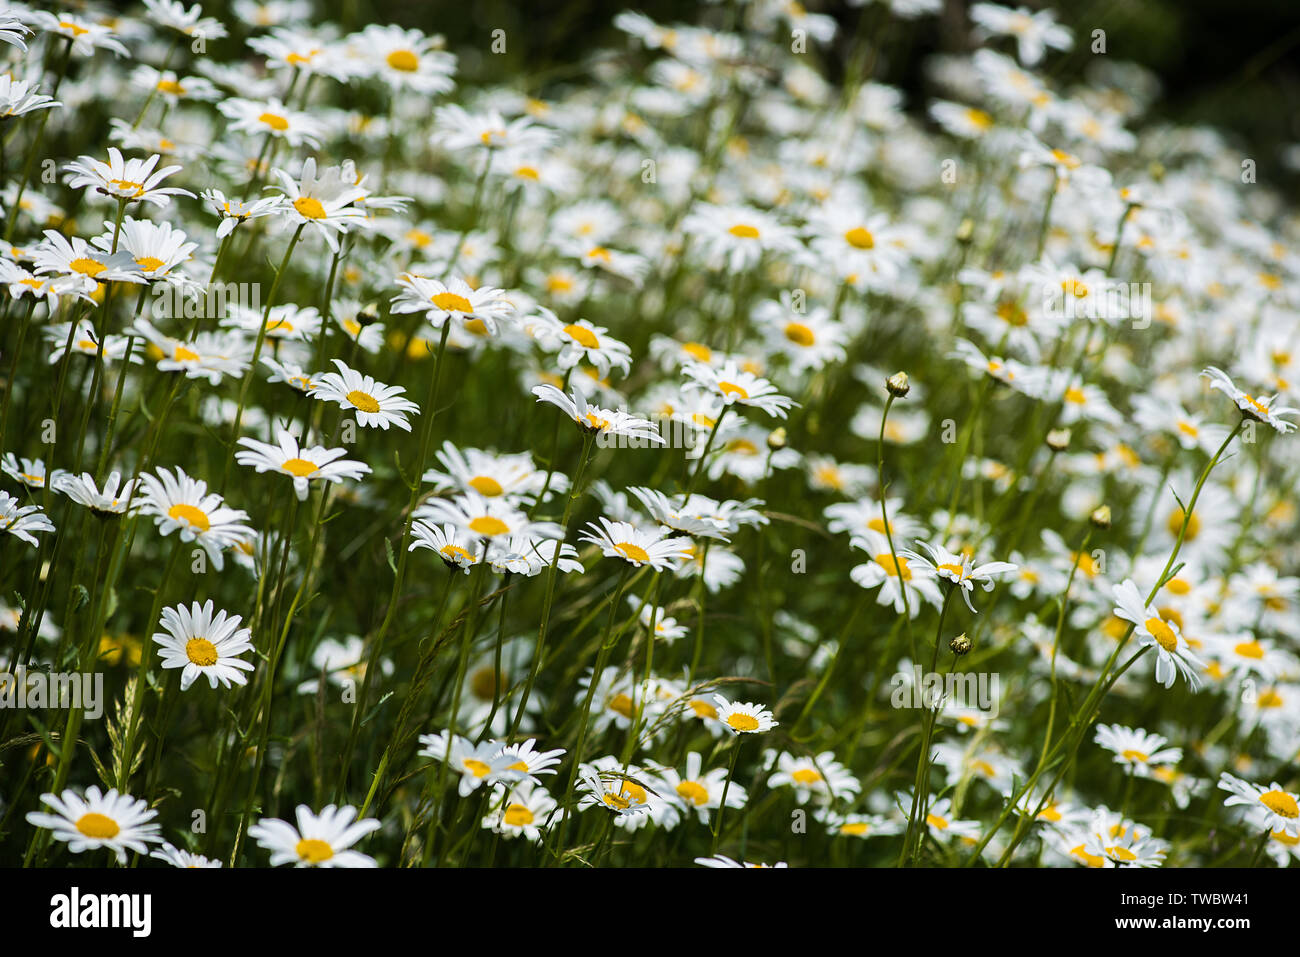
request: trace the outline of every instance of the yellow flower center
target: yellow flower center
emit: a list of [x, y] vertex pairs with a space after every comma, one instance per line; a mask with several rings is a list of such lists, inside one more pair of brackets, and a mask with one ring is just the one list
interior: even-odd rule
[[844, 233], [844, 240], [850, 245], [858, 249], [871, 250], [875, 245], [875, 239], [872, 233], [864, 227], [859, 226], [851, 229]]
[[682, 345], [682, 349], [685, 353], [699, 361], [707, 363], [711, 361], [712, 357], [712, 350], [707, 346], [703, 344], [695, 342], [689, 342]]
[[318, 199], [308, 196], [301, 196], [293, 201], [294, 208], [302, 216], [309, 219], [322, 219], [328, 216], [322, 204]]
[[491, 769], [489, 765], [476, 759], [464, 759], [463, 764], [464, 768], [468, 771], [475, 777], [480, 779], [486, 776], [490, 773]]
[[723, 381], [718, 382], [718, 390], [725, 396], [734, 396], [740, 399], [744, 400], [749, 398], [749, 394], [746, 389], [734, 383]]
[[598, 349], [600, 345], [598, 338], [590, 329], [576, 324], [569, 324], [564, 327], [564, 332], [585, 348], [592, 349]]
[[1017, 302], [1005, 300], [998, 304], [996, 311], [997, 317], [1014, 327], [1022, 327], [1027, 325], [1029, 321], [1027, 313]]
[[759, 231], [756, 227], [746, 224], [737, 224], [730, 227], [728, 231], [731, 235], [737, 238], [748, 239], [758, 239], [760, 235]]
[[217, 663], [218, 655], [214, 644], [207, 639], [195, 637], [187, 641], [185, 648], [187, 656], [192, 663], [200, 667], [210, 667]]
[[73, 271], [77, 273], [94, 277], [104, 271], [107, 267], [102, 263], [96, 260], [84, 257], [72, 259], [68, 267]]
[[907, 559], [899, 556], [895, 562], [894, 556], [888, 553], [882, 553], [874, 556], [874, 561], [881, 566], [889, 577], [896, 577], [901, 576], [904, 581], [910, 581], [912, 577]]
[[650, 559], [647, 551], [634, 543], [626, 542], [621, 542], [614, 545], [614, 549], [629, 561], [645, 563]]
[[789, 341], [803, 347], [809, 347], [815, 344], [815, 335], [809, 326], [796, 322], [791, 322], [786, 325], [784, 332], [785, 338]]
[[75, 826], [79, 832], [87, 837], [106, 840], [116, 837], [120, 830], [119, 825], [112, 819], [102, 814], [91, 812], [83, 815], [78, 819]]
[[700, 718], [717, 718], [717, 710], [713, 705], [705, 701], [696, 699], [691, 701], [689, 705], [696, 716]]
[[1300, 816], [1300, 807], [1292, 796], [1280, 790], [1274, 790], [1262, 794], [1259, 799], [1271, 812], [1288, 819], [1294, 819]]
[[170, 507], [167, 513], [170, 518], [187, 523], [191, 526], [205, 532], [210, 529], [210, 522], [208, 516], [198, 507], [184, 503], [179, 503]]
[[534, 815], [528, 807], [521, 804], [515, 803], [509, 805], [506, 809], [503, 818], [505, 824], [514, 827], [522, 827], [532, 823], [534, 819]]
[[[1200, 527], [1200, 521], [1194, 511], [1186, 521], [1184, 510], [1176, 507], [1170, 514], [1167, 525], [1170, 535], [1177, 538], [1181, 532], [1185, 541], [1190, 541], [1197, 537]], [[1184, 534], [1184, 524], [1187, 528]]]
[[432, 304], [445, 311], [449, 312], [470, 313], [474, 310], [469, 300], [462, 296], [448, 291], [444, 291], [431, 297]]
[[1166, 622], [1159, 618], [1149, 618], [1144, 623], [1146, 628], [1161, 647], [1168, 652], [1173, 653], [1178, 647], [1177, 638], [1173, 630]]
[[289, 459], [282, 464], [281, 468], [295, 477], [302, 478], [308, 477], [319, 470], [319, 466], [315, 463], [298, 457], [294, 457]]
[[1132, 749], [1127, 749], [1121, 752], [1121, 756], [1127, 760], [1142, 763], [1148, 763], [1150, 759], [1148, 755], [1140, 751]]
[[452, 544], [447, 544], [439, 552], [444, 556], [453, 560], [460, 558], [472, 562], [474, 558], [469, 551], [463, 547]]
[[136, 264], [141, 267], [143, 271], [152, 273], [164, 265], [164, 261], [155, 257], [142, 257], [135, 260]]
[[403, 72], [416, 72], [419, 67], [419, 57], [411, 50], [402, 49], [393, 51], [387, 55], [386, 61], [390, 68]]
[[1106, 854], [1113, 859], [1122, 862], [1131, 862], [1137, 859], [1137, 855], [1127, 848], [1116, 846], [1106, 848]]
[[988, 130], [993, 126], [994, 122], [993, 117], [985, 111], [973, 108], [966, 109], [966, 118], [971, 124], [981, 130]]
[[948, 821], [943, 817], [933, 814], [926, 814], [926, 822], [929, 826], [938, 830], [946, 830], [949, 826]]
[[504, 492], [502, 485], [492, 477], [480, 475], [473, 478], [468, 482], [469, 486], [481, 495], [488, 497], [496, 497], [502, 495]]
[[748, 714], [741, 712], [737, 712], [730, 715], [727, 720], [727, 724], [733, 729], [737, 731], [748, 732], [756, 731], [759, 727], [759, 723], [756, 718]]
[[469, 524], [469, 529], [477, 534], [487, 537], [493, 537], [509, 533], [510, 527], [502, 520], [494, 516], [487, 515], [474, 518]]
[[157, 89], [159, 92], [181, 96], [185, 94], [185, 89], [178, 81], [162, 79], [157, 84]]
[[350, 403], [362, 412], [371, 413], [376, 413], [380, 411], [380, 406], [377, 400], [372, 396], [364, 391], [356, 390], [352, 390], [347, 393], [346, 398]]
[[334, 855], [333, 849], [329, 843], [318, 839], [302, 839], [297, 844], [295, 849], [299, 858], [311, 864], [318, 864], [331, 859]]
[[864, 836], [870, 828], [866, 822], [846, 822], [839, 827], [840, 833], [849, 836]]
[[283, 116], [268, 112], [263, 112], [258, 116], [258, 121], [268, 126], [273, 130], [280, 132], [287, 130], [289, 126], [288, 120]]
[[682, 781], [676, 788], [677, 793], [683, 798], [698, 807], [703, 806], [708, 802], [708, 793], [705, 787], [694, 781]]
[[794, 771], [791, 775], [792, 779], [799, 784], [808, 785], [814, 785], [823, 780], [822, 774], [813, 769], [804, 768]]
[[1265, 655], [1265, 651], [1262, 645], [1258, 641], [1251, 641], [1239, 643], [1234, 647], [1234, 652], [1240, 656], [1255, 659], [1262, 659]]

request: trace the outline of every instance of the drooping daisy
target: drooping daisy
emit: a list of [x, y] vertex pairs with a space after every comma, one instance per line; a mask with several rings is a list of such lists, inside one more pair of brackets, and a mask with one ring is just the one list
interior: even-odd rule
[[104, 795], [97, 786], [91, 786], [81, 795], [71, 788], [64, 790], [60, 796], [48, 792], [41, 795], [41, 801], [57, 813], [29, 812], [25, 819], [34, 826], [51, 830], [54, 839], [66, 843], [73, 854], [107, 847], [114, 853], [119, 864], [125, 864], [127, 850], [143, 854], [148, 852], [148, 844], [160, 842], [159, 825], [151, 822], [158, 812], [148, 808], [147, 803], [111, 789]]
[[1197, 673], [1205, 666], [1196, 656], [1175, 622], [1165, 619], [1157, 608], [1146, 604], [1132, 579], [1126, 579], [1114, 587], [1113, 592], [1116, 604], [1113, 610], [1115, 616], [1133, 624], [1140, 644], [1153, 647], [1157, 656], [1155, 677], [1166, 688], [1171, 687], [1180, 672], [1194, 690], [1201, 683]]
[[1221, 773], [1218, 786], [1231, 794], [1224, 802], [1226, 806], [1240, 805], [1246, 808], [1246, 818], [1253, 827], [1286, 834], [1292, 837], [1300, 837], [1300, 797], [1283, 789], [1278, 783], [1274, 782], [1267, 788], [1249, 782], [1225, 772]]
[[778, 725], [773, 713], [760, 704], [735, 702], [730, 701], [722, 695], [716, 693], [712, 696], [717, 708], [717, 720], [734, 734], [767, 732]]
[[575, 386], [571, 395], [567, 394], [549, 383], [533, 386], [532, 392], [540, 402], [545, 402], [556, 406], [562, 410], [584, 431], [598, 434], [599, 439], [625, 439], [632, 443], [646, 442], [655, 445], [665, 445], [666, 441], [653, 422], [621, 410], [612, 410], [589, 405], [581, 389]]
[[169, 205], [172, 195], [181, 195], [193, 198], [194, 194], [182, 188], [159, 186], [163, 180], [182, 169], [178, 164], [154, 170], [161, 158], [155, 154], [146, 160], [138, 159], [126, 160], [116, 147], [108, 147], [109, 162], [105, 163], [90, 156], [83, 156], [64, 167], [74, 175], [68, 180], [69, 187], [91, 189], [114, 198], [131, 202], [147, 202], [159, 207]]
[[598, 545], [606, 557], [620, 558], [637, 568], [647, 564], [658, 572], [670, 567], [674, 561], [686, 556], [691, 540], [683, 537], [666, 537], [666, 530], [661, 528], [652, 530], [639, 529], [626, 522], [612, 522], [602, 516], [598, 524], [589, 522], [587, 531], [578, 538]]
[[43, 488], [64, 472], [60, 469], [55, 469], [47, 475], [47, 470], [43, 460], [16, 456], [13, 452], [9, 452], [0, 457], [0, 470], [28, 488]]
[[1215, 367], [1207, 367], [1201, 374], [1210, 379], [1211, 387], [1222, 392], [1230, 397], [1245, 417], [1267, 423], [1280, 433], [1286, 433], [1297, 429], [1297, 424], [1281, 417], [1300, 413], [1300, 408], [1275, 406], [1277, 396], [1264, 396], [1256, 397], [1239, 389], [1223, 371]]
[[386, 431], [392, 425], [410, 433], [411, 429], [406, 413], [419, 413], [418, 404], [401, 397], [406, 391], [404, 387], [383, 385], [368, 375], [364, 375], [350, 368], [339, 359], [333, 359], [338, 372], [326, 372], [316, 378], [309, 394], [316, 398], [337, 403], [343, 408], [355, 410], [357, 423], [363, 427], [378, 426]]
[[160, 622], [166, 633], [155, 633], [152, 640], [161, 646], [162, 667], [166, 669], [182, 668], [181, 691], [187, 690], [198, 677], [206, 677], [211, 688], [215, 688], [219, 682], [228, 689], [232, 683], [242, 685], [248, 680], [242, 672], [254, 670], [254, 665], [237, 657], [253, 648], [250, 629], [240, 628], [241, 616], [228, 616], [224, 610], [214, 613], [213, 601], [209, 600], [201, 607], [196, 601], [187, 607], [183, 604], [163, 609]]
[[55, 526], [38, 505], [20, 506], [20, 500], [6, 492], [0, 490], [0, 531], [8, 533], [33, 546], [40, 545], [34, 535], [55, 530]]
[[248, 828], [248, 835], [256, 840], [260, 846], [271, 852], [270, 863], [273, 867], [288, 863], [301, 867], [373, 868], [377, 864], [371, 857], [350, 849], [358, 840], [380, 828], [381, 822], [374, 819], [354, 820], [358, 811], [355, 807], [327, 805], [319, 814], [313, 813], [307, 804], [296, 807], [297, 827], [280, 819], [262, 819]]
[[1016, 566], [1010, 562], [994, 561], [977, 565], [968, 556], [951, 552], [941, 545], [937, 546], [924, 541], [916, 543], [927, 551], [929, 556], [907, 549], [898, 550], [897, 554], [932, 570], [936, 576], [961, 588], [963, 598], [971, 612], [975, 611], [969, 597], [976, 582], [981, 583], [985, 591], [992, 590], [995, 576], [1005, 575], [1016, 571]]
[[228, 198], [222, 191], [215, 189], [203, 190], [202, 198], [210, 209], [217, 213], [221, 220], [216, 232], [217, 239], [223, 239], [238, 226], [250, 220], [273, 215], [281, 212], [287, 201], [286, 197], [281, 194], [246, 201]]
[[408, 550], [423, 548], [434, 551], [449, 568], [455, 567], [468, 574], [472, 566], [483, 560], [485, 548], [483, 539], [451, 523], [436, 525], [417, 520], [412, 523], [411, 530], [412, 540]]
[[141, 476], [144, 493], [140, 506], [140, 512], [154, 517], [158, 530], [165, 536], [178, 529], [181, 541], [197, 541], [205, 550], [218, 571], [223, 569], [223, 552], [239, 543], [251, 541], [255, 536], [254, 530], [243, 523], [248, 517], [245, 511], [226, 507], [221, 496], [210, 492], [205, 481], [191, 478], [178, 466], [173, 473], [162, 467], [154, 474], [146, 473]]
[[52, 488], [88, 508], [101, 517], [125, 512], [130, 501], [134, 509], [140, 503], [132, 501], [136, 485], [135, 481], [128, 481], [123, 485], [121, 473], [115, 470], [106, 477], [102, 491], [96, 485], [93, 477], [87, 471], [78, 476], [71, 473], [64, 473], [52, 481]]
[[298, 498], [303, 501], [307, 498], [310, 480], [339, 482], [345, 479], [358, 480], [372, 469], [364, 463], [340, 458], [348, 452], [344, 448], [328, 449], [322, 446], [300, 447], [297, 439], [287, 429], [277, 428], [277, 444], [268, 444], [246, 437], [240, 437], [238, 444], [246, 447], [236, 453], [236, 463], [256, 469], [258, 473], [273, 471], [291, 477]]

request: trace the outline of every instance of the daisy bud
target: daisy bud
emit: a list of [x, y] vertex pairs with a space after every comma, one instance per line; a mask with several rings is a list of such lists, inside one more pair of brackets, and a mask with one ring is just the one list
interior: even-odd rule
[[1071, 431], [1068, 429], [1054, 429], [1048, 432], [1046, 439], [1046, 445], [1055, 452], [1062, 452], [1068, 447], [1071, 437]]
[[358, 324], [364, 328], [378, 321], [380, 317], [379, 302], [371, 302], [358, 311], [355, 318]]
[[962, 656], [970, 652], [973, 644], [964, 632], [950, 640], [949, 647], [955, 656]]
[[961, 222], [955, 234], [955, 238], [957, 242], [964, 244], [971, 242], [973, 237], [974, 223], [971, 218], [965, 218]]
[[768, 434], [767, 441], [768, 448], [773, 451], [778, 451], [786, 447], [788, 436], [785, 427], [779, 427]]
[[1092, 525], [1099, 529], [1106, 530], [1111, 527], [1111, 511], [1108, 505], [1101, 505], [1090, 514], [1090, 521]]
[[897, 398], [901, 398], [906, 396], [910, 390], [910, 384], [906, 372], [900, 371], [889, 377], [886, 382], [886, 386], [891, 395]]
[[1161, 163], [1153, 161], [1149, 167], [1149, 173], [1153, 180], [1157, 182], [1162, 181], [1167, 171], [1165, 166]]

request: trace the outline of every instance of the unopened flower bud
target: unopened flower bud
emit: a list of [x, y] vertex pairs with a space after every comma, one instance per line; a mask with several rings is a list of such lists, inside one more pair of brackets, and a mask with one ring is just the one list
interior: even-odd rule
[[379, 304], [376, 302], [371, 302], [358, 311], [355, 317], [358, 324], [364, 328], [374, 323], [379, 320], [380, 316]]
[[1097, 528], [1105, 530], [1111, 528], [1111, 511], [1108, 505], [1102, 505], [1093, 510], [1090, 516], [1090, 523]]
[[1071, 439], [1071, 430], [1063, 428], [1050, 430], [1046, 437], [1046, 445], [1055, 452], [1062, 452], [1068, 447]]
[[906, 396], [910, 390], [910, 384], [906, 372], [900, 371], [889, 377], [886, 382], [886, 386], [890, 394], [897, 398], [901, 398]]
[[950, 649], [954, 655], [962, 656], [970, 652], [973, 644], [964, 632], [951, 640], [949, 644]]
[[778, 451], [786, 447], [788, 436], [785, 427], [778, 427], [767, 435], [767, 445], [770, 450], [774, 451]]
[[974, 221], [970, 218], [964, 218], [961, 222], [955, 234], [955, 238], [958, 243], [970, 243], [973, 237]]

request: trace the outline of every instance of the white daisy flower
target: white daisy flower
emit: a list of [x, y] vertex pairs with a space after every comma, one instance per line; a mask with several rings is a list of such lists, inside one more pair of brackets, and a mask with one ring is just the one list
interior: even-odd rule
[[242, 543], [252, 541], [257, 533], [243, 522], [249, 517], [245, 511], [225, 507], [222, 496], [209, 492], [206, 481], [191, 478], [179, 466], [173, 473], [162, 467], [154, 474], [144, 473], [140, 480], [145, 491], [139, 508], [143, 514], [153, 516], [160, 533], [165, 536], [177, 530], [182, 541], [197, 541], [205, 550], [218, 571], [223, 569], [223, 551]]
[[40, 545], [34, 535], [55, 530], [55, 526], [38, 505], [20, 506], [20, 500], [6, 492], [0, 490], [0, 531], [6, 532], [33, 546]]
[[1194, 690], [1201, 682], [1197, 674], [1205, 666], [1193, 653], [1186, 637], [1182, 635], [1177, 623], [1164, 618], [1156, 607], [1147, 605], [1132, 579], [1127, 579], [1112, 588], [1116, 603], [1113, 613], [1116, 617], [1132, 623], [1141, 645], [1154, 647], [1157, 657], [1155, 680], [1167, 688], [1171, 687], [1180, 672]]
[[626, 522], [611, 521], [601, 516], [598, 523], [588, 523], [588, 531], [578, 537], [582, 540], [598, 545], [606, 557], [620, 558], [636, 567], [648, 564], [658, 572], [673, 566], [673, 562], [687, 555], [690, 539], [683, 537], [665, 538], [667, 531], [661, 527], [651, 530], [639, 529]]
[[55, 840], [66, 842], [72, 854], [107, 847], [114, 853], [119, 864], [125, 864], [127, 850], [148, 853], [148, 844], [160, 842], [159, 825], [151, 822], [158, 812], [150, 809], [145, 801], [136, 799], [112, 789], [103, 795], [97, 786], [90, 786], [81, 797], [72, 789], [65, 789], [60, 796], [50, 793], [42, 794], [41, 801], [57, 813], [31, 812], [25, 816], [29, 824], [51, 830]]
[[281, 819], [262, 819], [248, 829], [248, 835], [257, 840], [258, 844], [271, 852], [270, 863], [273, 867], [288, 863], [301, 867], [373, 868], [377, 865], [371, 857], [350, 849], [357, 841], [381, 827], [381, 822], [374, 819], [353, 820], [358, 812], [354, 807], [328, 805], [317, 815], [306, 804], [296, 807], [297, 828]]
[[712, 696], [717, 708], [717, 720], [734, 734], [767, 732], [779, 724], [774, 718], [773, 713], [760, 704], [732, 702], [722, 695], [716, 693]]
[[154, 170], [161, 158], [156, 154], [147, 159], [126, 160], [116, 147], [108, 147], [108, 164], [84, 155], [64, 168], [74, 174], [68, 181], [68, 187], [91, 189], [117, 199], [133, 202], [147, 202], [160, 207], [168, 205], [173, 195], [181, 195], [193, 198], [194, 194], [182, 188], [159, 186], [163, 180], [182, 169], [178, 164]]
[[274, 471], [292, 478], [297, 497], [301, 500], [307, 499], [310, 480], [339, 482], [345, 479], [358, 480], [372, 469], [360, 461], [341, 459], [348, 451], [342, 448], [328, 449], [322, 446], [300, 447], [296, 438], [287, 429], [277, 428], [277, 444], [268, 444], [243, 436], [237, 444], [245, 446], [244, 450], [236, 452], [236, 463], [254, 468], [258, 473]]
[[408, 432], [412, 431], [406, 413], [419, 414], [418, 404], [400, 397], [407, 390], [403, 387], [385, 385], [350, 368], [339, 359], [333, 359], [338, 372], [325, 372], [316, 377], [309, 393], [312, 397], [336, 403], [345, 409], [355, 410], [357, 423], [363, 427], [377, 426], [386, 431], [391, 425]]
[[198, 677], [206, 677], [211, 688], [215, 688], [219, 682], [228, 689], [232, 683], [244, 686], [247, 680], [242, 672], [254, 670], [254, 665], [237, 657], [253, 648], [250, 629], [240, 627], [241, 616], [228, 616], [224, 610], [214, 613], [214, 603], [209, 599], [203, 606], [194, 601], [188, 608], [184, 604], [162, 609], [160, 623], [167, 633], [155, 633], [151, 639], [161, 646], [162, 665], [164, 669], [181, 669], [181, 691], [187, 690]]

